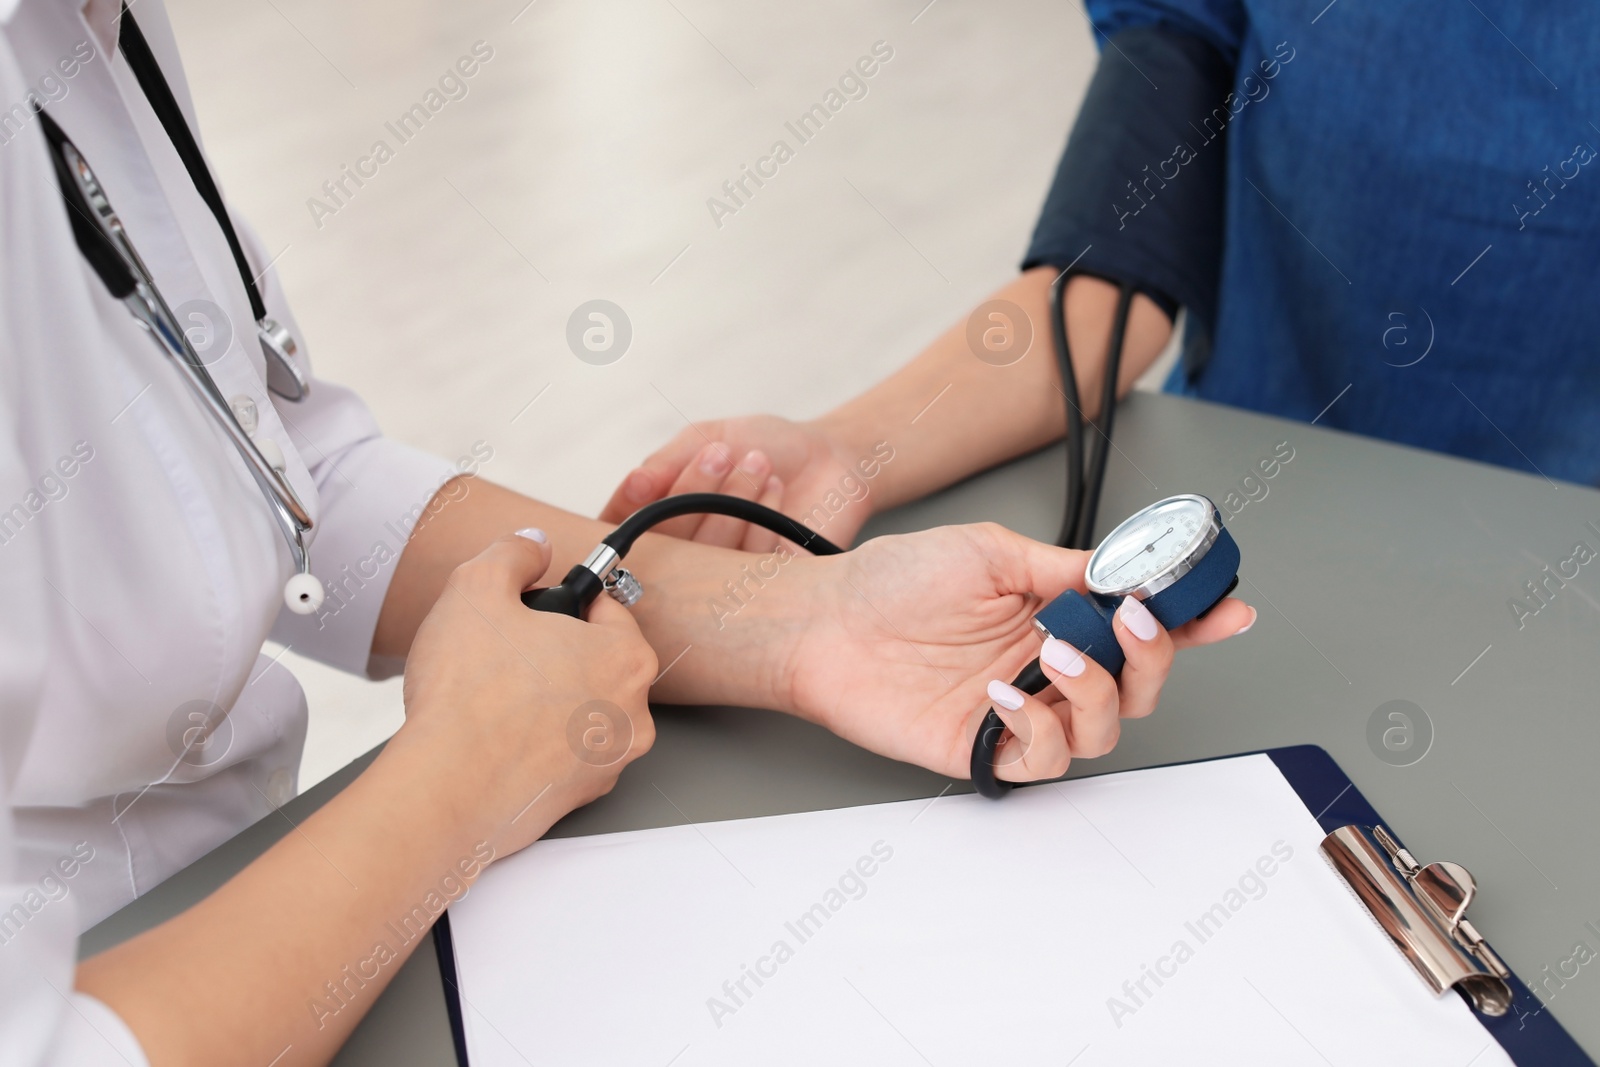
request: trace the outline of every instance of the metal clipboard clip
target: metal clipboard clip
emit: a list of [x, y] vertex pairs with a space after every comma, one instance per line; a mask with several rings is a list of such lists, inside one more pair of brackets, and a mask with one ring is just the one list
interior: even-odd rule
[[1491, 1017], [1505, 1016], [1513, 1000], [1509, 970], [1464, 915], [1477, 890], [1472, 875], [1461, 865], [1447, 861], [1419, 864], [1383, 826], [1346, 825], [1326, 835], [1320, 846], [1322, 853], [1428, 985], [1439, 995], [1452, 988], [1460, 989], [1477, 1011]]

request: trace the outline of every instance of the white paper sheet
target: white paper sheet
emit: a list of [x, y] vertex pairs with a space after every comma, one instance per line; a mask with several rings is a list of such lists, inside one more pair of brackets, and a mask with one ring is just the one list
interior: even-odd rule
[[764, 1064], [965, 1067], [973, 1063], [1102, 1065], [1117, 1064], [1427, 1065], [1488, 1067], [1511, 1062], [1455, 994], [1434, 998], [1317, 851], [1322, 831], [1267, 756], [1251, 756], [1016, 790], [1000, 804], [968, 796], [543, 842], [494, 866], [450, 912], [471, 1067], [588, 1064], [699, 1067]]

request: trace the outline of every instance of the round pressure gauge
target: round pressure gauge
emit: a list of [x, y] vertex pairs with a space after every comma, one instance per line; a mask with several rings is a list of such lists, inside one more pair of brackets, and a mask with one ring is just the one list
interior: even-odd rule
[[[1136, 597], [1169, 632], [1201, 616], [1228, 594], [1237, 582], [1241, 553], [1211, 500], [1201, 495], [1179, 495], [1150, 504], [1117, 526], [1095, 549], [1086, 566], [1087, 595], [1069, 589], [1044, 606], [1032, 620], [1041, 637], [1060, 639], [1103, 666], [1115, 678], [1126, 662], [1113, 625], [1114, 613], [1127, 597]], [[970, 767], [975, 790], [988, 798], [1001, 796], [1011, 787], [996, 776], [992, 762], [1007, 728], [994, 709], [989, 710], [974, 740]], [[1029, 693], [1038, 693], [1050, 683], [1035, 660], [1013, 684]]]
[[1200, 495], [1179, 495], [1151, 504], [1120, 524], [1097, 546], [1086, 567], [1086, 583], [1091, 592], [1107, 596], [1133, 596], [1144, 601], [1169, 587], [1190, 571], [1215, 543], [1222, 528], [1213, 502]]

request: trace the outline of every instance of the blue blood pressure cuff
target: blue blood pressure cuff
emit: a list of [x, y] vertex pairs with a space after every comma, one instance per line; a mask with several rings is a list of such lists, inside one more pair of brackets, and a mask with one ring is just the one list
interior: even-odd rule
[[[1147, 608], [1169, 633], [1205, 613], [1233, 589], [1241, 560], [1240, 549], [1225, 526], [1207, 551], [1188, 572], [1171, 585], [1143, 601]], [[1112, 618], [1124, 598], [1070, 590], [1050, 602], [1035, 617], [1036, 626], [1044, 634], [1066, 642], [1105, 667], [1112, 676], [1118, 676], [1125, 663], [1125, 655], [1113, 629]]]
[[1108, 39], [1061, 159], [1022, 267], [1046, 265], [1100, 276], [1147, 293], [1172, 317], [1182, 305], [1201, 326], [1195, 334], [1207, 347], [1215, 317], [1221, 254], [1226, 154], [1224, 132], [1232, 116], [1227, 106], [1235, 75], [1231, 64], [1208, 42], [1164, 25], [1129, 27]]

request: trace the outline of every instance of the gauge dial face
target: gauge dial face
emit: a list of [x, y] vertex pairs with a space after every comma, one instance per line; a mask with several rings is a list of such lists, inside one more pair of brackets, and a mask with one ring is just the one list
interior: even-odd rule
[[1122, 523], [1096, 549], [1087, 567], [1087, 584], [1093, 592], [1109, 595], [1122, 595], [1161, 577], [1192, 558], [1204, 544], [1213, 528], [1214, 505], [1202, 496], [1177, 496], [1151, 505]]

